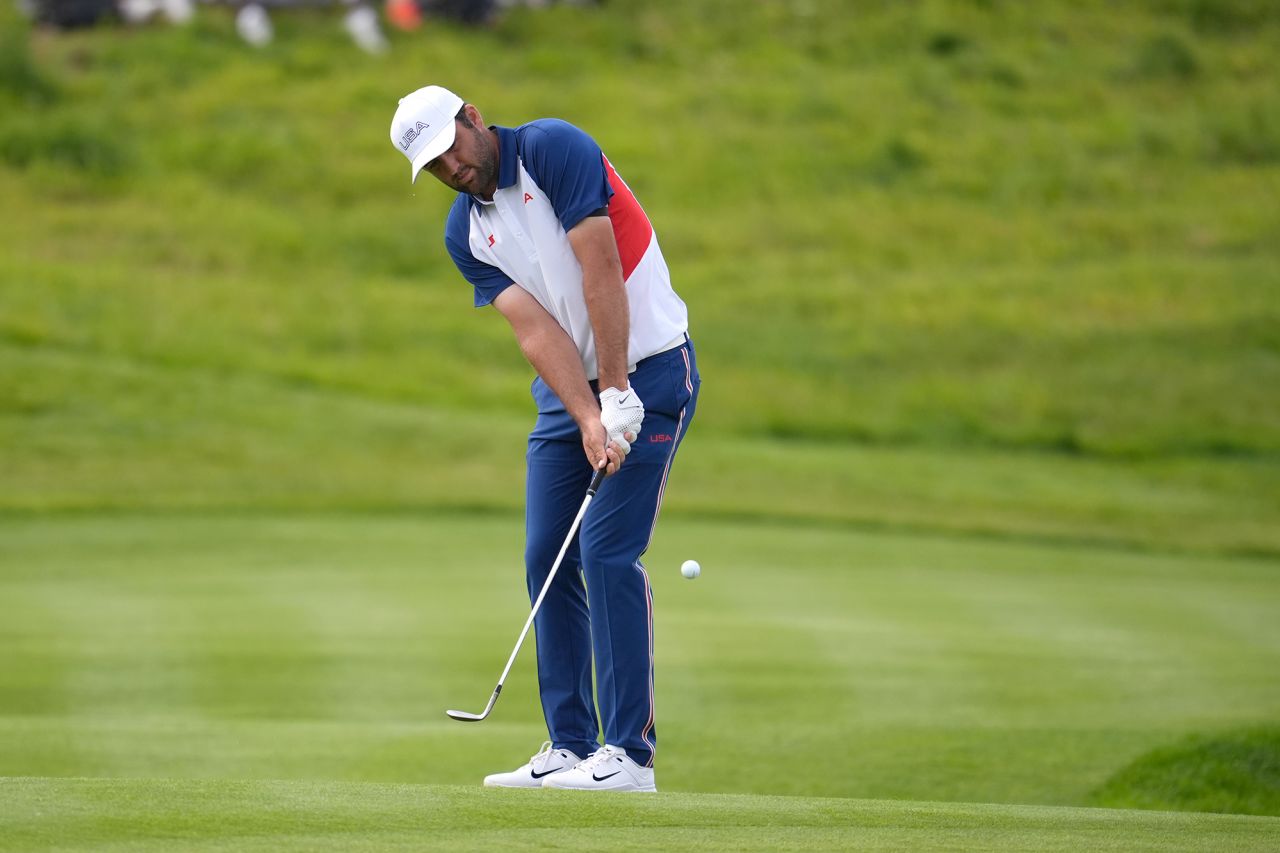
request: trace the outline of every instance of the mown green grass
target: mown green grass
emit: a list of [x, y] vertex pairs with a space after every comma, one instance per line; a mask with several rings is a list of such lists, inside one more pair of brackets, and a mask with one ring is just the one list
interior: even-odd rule
[[0, 779], [0, 814], [8, 825], [0, 850], [147, 850], [238, 851], [539, 850], [568, 845], [578, 849], [757, 851], [827, 850], [1104, 851], [1244, 851], [1273, 849], [1277, 819], [1214, 815], [1179, 815], [1082, 809], [691, 794], [583, 796], [567, 792], [494, 792], [471, 788], [387, 784], [122, 780]]
[[[480, 790], [479, 776], [531, 753], [543, 737], [529, 649], [515, 668], [492, 719], [466, 727], [444, 718], [444, 708], [482, 703], [524, 616], [517, 518], [445, 515], [134, 514], [0, 519], [0, 823], [0, 850], [527, 849], [552, 844], [650, 849], [1264, 850], [1280, 836], [1280, 819], [1062, 808], [1107, 800], [1132, 767], [1148, 766], [1191, 731], [1212, 735], [1272, 721], [1280, 714], [1278, 596], [1271, 560], [1122, 553], [1103, 549], [678, 520], [665, 524], [647, 560], [656, 593], [660, 759], [657, 798], [555, 798]], [[1233, 794], [1232, 784], [1137, 807], [1206, 808], [1205, 793]], [[696, 583], [679, 578], [677, 564], [692, 555], [705, 567]]]
[[[1129, 554], [1097, 549], [741, 524], [672, 521], [663, 527], [648, 560], [656, 597], [661, 788], [668, 791], [1080, 805], [1130, 761], [1196, 731], [1209, 733], [1272, 721], [1280, 714], [1280, 634], [1272, 617], [1280, 601], [1271, 560]], [[544, 736], [529, 653], [514, 670], [493, 720], [470, 728], [445, 719], [444, 708], [483, 704], [525, 616], [518, 519], [459, 516], [147, 515], [0, 521], [3, 671], [0, 675], [0, 761], [7, 775], [332, 780], [472, 785], [486, 772], [532, 753]], [[676, 567], [690, 556], [703, 562], [703, 577], [685, 582]]]

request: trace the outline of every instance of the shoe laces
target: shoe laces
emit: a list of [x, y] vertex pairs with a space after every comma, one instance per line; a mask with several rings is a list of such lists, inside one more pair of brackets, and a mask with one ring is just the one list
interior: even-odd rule
[[545, 768], [546, 764], [553, 756], [552, 744], [551, 740], [543, 743], [539, 751], [530, 758], [530, 762], [535, 772], [542, 772]]
[[613, 758], [622, 756], [625, 752], [609, 745], [604, 745], [593, 753], [587, 758], [578, 763], [575, 768], [584, 771], [593, 771]]

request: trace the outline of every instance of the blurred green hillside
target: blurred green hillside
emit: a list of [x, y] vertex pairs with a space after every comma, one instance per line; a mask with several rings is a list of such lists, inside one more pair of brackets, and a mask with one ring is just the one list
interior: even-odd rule
[[449, 85], [502, 125], [555, 114], [590, 130], [646, 205], [690, 312], [706, 389], [670, 502], [673, 510], [1280, 554], [1280, 6], [1247, 2], [1050, 3], [649, 0], [512, 12], [497, 28], [472, 32], [434, 22], [415, 34], [396, 34], [388, 57], [359, 54], [329, 10], [276, 15], [277, 42], [257, 51], [237, 40], [227, 9], [202, 8], [193, 27], [32, 33], [6, 6], [0, 17], [0, 509], [519, 506], [529, 371], [498, 316], [476, 310], [440, 243], [447, 191], [414, 186], [386, 131], [397, 97], [429, 81]]

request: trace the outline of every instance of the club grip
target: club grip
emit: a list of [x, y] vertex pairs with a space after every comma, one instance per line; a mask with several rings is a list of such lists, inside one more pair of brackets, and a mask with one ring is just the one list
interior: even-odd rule
[[606, 476], [607, 466], [597, 469], [587, 490], [587, 495], [594, 496], [602, 483]]

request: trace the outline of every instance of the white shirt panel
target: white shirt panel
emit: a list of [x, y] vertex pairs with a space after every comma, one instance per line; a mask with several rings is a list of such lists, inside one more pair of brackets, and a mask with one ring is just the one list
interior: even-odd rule
[[[593, 333], [583, 291], [583, 274], [567, 235], [546, 196], [520, 163], [516, 183], [495, 193], [493, 202], [479, 202], [471, 209], [469, 242], [473, 257], [498, 268], [539, 302], [575, 342], [588, 378], [594, 380], [599, 375]], [[654, 235], [636, 268], [625, 282], [630, 312], [629, 371], [642, 359], [659, 352], [687, 330], [687, 308], [671, 287], [669, 272]]]

